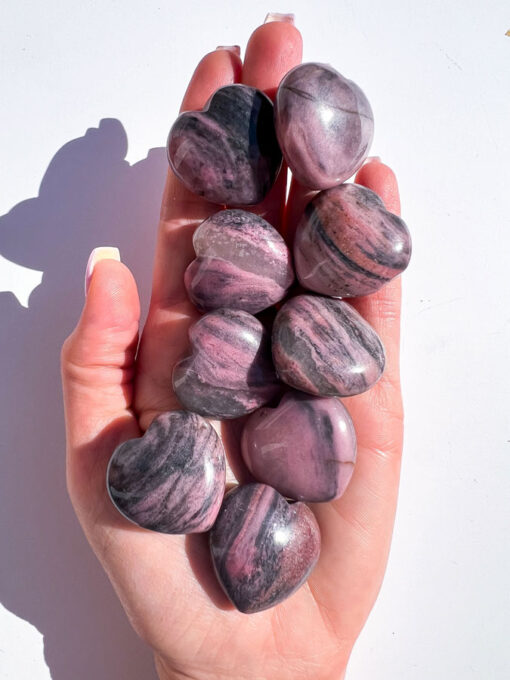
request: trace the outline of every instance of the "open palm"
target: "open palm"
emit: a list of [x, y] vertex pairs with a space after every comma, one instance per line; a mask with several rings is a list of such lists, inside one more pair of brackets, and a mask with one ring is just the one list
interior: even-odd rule
[[[77, 327], [64, 344], [62, 361], [67, 430], [68, 490], [88, 540], [108, 574], [136, 631], [154, 649], [160, 678], [220, 678], [337, 679], [343, 677], [350, 652], [374, 602], [382, 580], [388, 554], [396, 504], [402, 442], [402, 413], [398, 365], [399, 343], [400, 281], [391, 282], [377, 294], [352, 302], [378, 332], [386, 348], [387, 364], [383, 377], [373, 389], [362, 395], [344, 400], [354, 420], [358, 438], [358, 459], [352, 481], [344, 496], [334, 502], [312, 506], [321, 530], [323, 551], [309, 581], [290, 598], [272, 609], [250, 616], [232, 609], [213, 575], [205, 536], [172, 536], [142, 530], [126, 521], [112, 506], [105, 488], [105, 472], [109, 456], [120, 442], [140, 435], [158, 413], [180, 407], [172, 391], [172, 366], [186, 352], [188, 327], [199, 316], [185, 295], [183, 271], [194, 256], [191, 239], [195, 226], [219, 208], [191, 195], [169, 171], [162, 205], [150, 311], [138, 350], [139, 304], [135, 281], [126, 266], [112, 259], [101, 260], [94, 268], [83, 313]], [[238, 81], [262, 89], [272, 96], [284, 73], [301, 61], [301, 35], [291, 23], [273, 22], [259, 27], [249, 40], [243, 65], [236, 50], [219, 49], [205, 56], [194, 73], [182, 106], [186, 110], [202, 108], [209, 96], [222, 85]], [[282, 173], [266, 201], [255, 209], [289, 239], [309, 194], [294, 181], [285, 207], [286, 172]], [[399, 212], [398, 189], [391, 169], [375, 160], [363, 166], [355, 180], [377, 192], [391, 211]], [[242, 475], [236, 448], [235, 423], [223, 437], [234, 471]]]

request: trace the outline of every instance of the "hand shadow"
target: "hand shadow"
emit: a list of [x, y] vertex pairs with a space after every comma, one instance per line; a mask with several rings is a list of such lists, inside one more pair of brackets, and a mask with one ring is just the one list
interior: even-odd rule
[[59, 366], [61, 343], [75, 325], [82, 306], [85, 265], [91, 249], [100, 245], [119, 246], [122, 260], [131, 268], [139, 285], [143, 313], [147, 309], [160, 200], [167, 166], [164, 148], [150, 149], [147, 158], [131, 166], [125, 159], [128, 138], [120, 121], [106, 118], [80, 138], [68, 142], [55, 154], [42, 180], [39, 195], [21, 202], [0, 219], [0, 254], [21, 265], [44, 271], [41, 285], [31, 293], [28, 310], [19, 305], [12, 293], [0, 293], [0, 348], [2, 384], [0, 407], [2, 466], [0, 481], [2, 568], [0, 598], [4, 605], [18, 616], [32, 623], [44, 636], [45, 657], [53, 680], [96, 680], [156, 678], [151, 654], [135, 636], [107, 579], [84, 539], [65, 490], [65, 441]]

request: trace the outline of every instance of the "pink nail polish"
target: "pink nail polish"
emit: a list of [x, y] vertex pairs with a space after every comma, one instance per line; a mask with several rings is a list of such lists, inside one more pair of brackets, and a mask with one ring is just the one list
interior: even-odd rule
[[85, 276], [85, 295], [87, 295], [92, 275], [96, 264], [101, 260], [110, 259], [110, 260], [121, 261], [119, 249], [115, 247], [105, 246], [93, 249], [89, 257], [87, 264]]
[[269, 12], [266, 17], [264, 23], [279, 22], [294, 24], [295, 18], [294, 14], [290, 13], [283, 13]]

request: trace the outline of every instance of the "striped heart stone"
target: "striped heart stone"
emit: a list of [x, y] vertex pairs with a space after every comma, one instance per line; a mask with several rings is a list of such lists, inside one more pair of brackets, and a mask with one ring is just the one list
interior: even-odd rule
[[300, 283], [307, 289], [326, 295], [337, 297], [363, 296], [373, 293], [407, 268], [411, 255], [411, 238], [406, 224], [400, 217], [387, 211], [381, 199], [371, 190], [357, 184], [344, 184], [320, 193], [309, 203], [297, 227], [294, 244], [294, 255], [296, 270]]
[[274, 489], [267, 485], [254, 483], [236, 487], [226, 495], [217, 520], [210, 534], [210, 546], [213, 563], [217, 576], [225, 592], [237, 609], [245, 613], [253, 613], [272, 607], [291, 595], [305, 582], [318, 560], [320, 549], [320, 531], [312, 511], [303, 503], [289, 503]]
[[233, 206], [253, 205], [261, 202], [273, 185], [281, 166], [282, 156], [276, 137], [273, 118], [273, 103], [262, 91], [239, 83], [218, 88], [202, 111], [183, 112], [177, 119], [170, 130], [167, 146], [168, 160], [174, 172], [189, 190], [211, 202]]
[[217, 309], [221, 307], [243, 310], [255, 314], [283, 299], [294, 278], [290, 253], [281, 235], [261, 217], [253, 213], [237, 209], [219, 211], [203, 222], [194, 233], [193, 244], [197, 258], [190, 263], [185, 273], [185, 283], [190, 299], [202, 311]]
[[126, 441], [117, 447], [110, 460], [107, 472], [107, 486], [110, 497], [116, 508], [130, 521], [144, 528], [168, 534], [181, 534], [205, 532], [213, 525], [221, 504], [225, 487], [225, 457], [222, 443], [212, 425], [200, 416], [186, 411], [171, 411], [157, 416], [142, 437]]
[[279, 311], [274, 321], [272, 337], [272, 351], [274, 363], [279, 378], [292, 387], [310, 394], [322, 396], [352, 396], [370, 389], [380, 377], [384, 369], [385, 355], [382, 343], [374, 330], [351, 305], [340, 300], [310, 295], [299, 295], [287, 301]]

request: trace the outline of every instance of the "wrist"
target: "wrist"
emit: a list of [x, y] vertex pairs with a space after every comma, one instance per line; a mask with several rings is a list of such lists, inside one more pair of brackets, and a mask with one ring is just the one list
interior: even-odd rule
[[[155, 654], [155, 665], [159, 680], [222, 680], [225, 676], [207, 674], [207, 676], [200, 674], [192, 674], [185, 671], [178, 671], [174, 668], [171, 668], [163, 658]], [[335, 680], [345, 680], [346, 676], [347, 662], [339, 673], [338, 678], [335, 674]], [[329, 674], [327, 678], [333, 678]]]
[[155, 654], [154, 657], [156, 670], [159, 680], [203, 680], [197, 675], [193, 675], [186, 672], [180, 672], [175, 669], [170, 667], [168, 663], [159, 655]]

